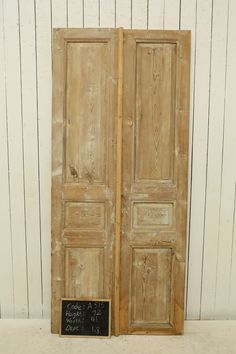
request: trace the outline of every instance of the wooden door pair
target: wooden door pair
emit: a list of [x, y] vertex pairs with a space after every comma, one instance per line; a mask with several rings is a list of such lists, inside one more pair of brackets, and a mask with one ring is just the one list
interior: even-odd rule
[[54, 36], [53, 71], [52, 217], [52, 332], [58, 332], [60, 297], [91, 298], [112, 298], [112, 333], [178, 334], [183, 332], [184, 308], [185, 248], [186, 240], [187, 208], [188, 133], [190, 32], [186, 31], [176, 31], [105, 29], [55, 29]]

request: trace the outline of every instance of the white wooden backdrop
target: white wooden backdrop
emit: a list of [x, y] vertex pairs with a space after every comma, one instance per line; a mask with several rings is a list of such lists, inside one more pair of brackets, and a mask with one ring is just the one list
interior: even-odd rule
[[190, 170], [189, 248], [186, 300], [186, 318], [191, 319], [201, 319], [236, 318], [236, 232], [235, 228], [236, 178], [236, 99], [235, 87], [236, 79], [236, 0], [0, 0], [0, 273], [0, 309], [2, 318], [31, 318], [50, 317], [50, 198], [51, 128], [51, 38], [53, 27], [110, 27], [172, 29], [192, 29], [191, 103], [190, 154], [191, 159]]

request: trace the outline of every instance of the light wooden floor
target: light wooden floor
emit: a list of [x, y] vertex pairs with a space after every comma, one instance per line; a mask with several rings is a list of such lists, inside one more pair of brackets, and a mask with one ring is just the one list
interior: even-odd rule
[[59, 354], [64, 353], [75, 354], [94, 354], [92, 353], [113, 354], [131, 353], [138, 354], [231, 354], [236, 354], [236, 321], [185, 321], [185, 336], [121, 336], [117, 338], [105, 339], [60, 338], [56, 335], [51, 335], [49, 331], [49, 320], [0, 320], [0, 354]]

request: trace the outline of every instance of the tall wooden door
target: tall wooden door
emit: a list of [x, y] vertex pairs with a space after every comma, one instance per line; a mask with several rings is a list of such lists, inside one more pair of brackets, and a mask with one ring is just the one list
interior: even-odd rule
[[54, 31], [53, 76], [53, 96], [52, 177], [52, 319], [52, 332], [58, 332], [60, 297], [113, 298], [113, 255], [114, 249], [115, 195], [116, 135], [117, 89], [117, 34], [115, 30], [85, 29], [87, 30], [59, 29]]
[[124, 333], [181, 333], [183, 329], [184, 311], [185, 244], [186, 238], [187, 206], [188, 125], [189, 65], [190, 38], [189, 32], [179, 31], [128, 31], [124, 31], [124, 83], [123, 106], [123, 166], [121, 256], [120, 332]]
[[53, 80], [53, 130], [52, 201], [52, 332], [58, 331], [60, 297], [112, 298], [112, 332], [116, 334], [123, 333], [181, 333], [183, 328], [184, 282], [187, 198], [188, 122], [189, 66], [189, 32], [179, 31], [153, 31], [113, 29], [59, 29], [54, 31]]

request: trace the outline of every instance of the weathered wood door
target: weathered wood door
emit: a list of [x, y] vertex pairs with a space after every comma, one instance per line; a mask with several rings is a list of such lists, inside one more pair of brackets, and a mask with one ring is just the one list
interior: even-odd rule
[[52, 332], [58, 332], [59, 304], [61, 297], [95, 297], [112, 298], [112, 333], [181, 333], [183, 328], [184, 282], [187, 198], [188, 122], [189, 66], [189, 32], [179, 31], [156, 31], [103, 29], [61, 30], [54, 31], [53, 90], [53, 154], [52, 177]]
[[113, 264], [115, 207], [114, 203], [115, 191], [116, 140], [117, 82], [117, 34], [115, 30], [69, 30], [59, 29], [54, 31], [53, 90], [53, 133], [52, 152], [53, 156], [52, 167], [52, 332], [58, 332], [59, 307], [60, 297], [113, 298]]
[[185, 243], [186, 237], [187, 205], [188, 128], [189, 61], [190, 39], [189, 32], [159, 31], [124, 31], [124, 84], [123, 107], [123, 152], [121, 262], [120, 327], [120, 333], [181, 333], [183, 328], [184, 310]]

